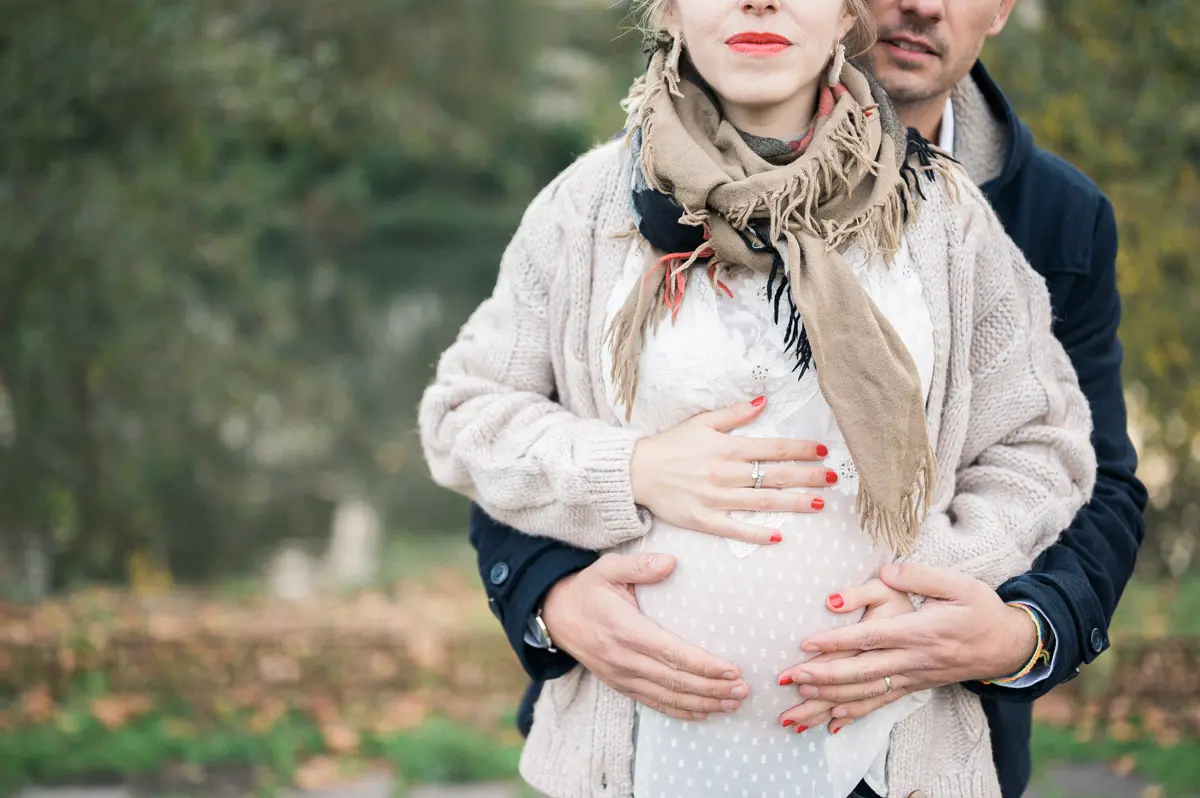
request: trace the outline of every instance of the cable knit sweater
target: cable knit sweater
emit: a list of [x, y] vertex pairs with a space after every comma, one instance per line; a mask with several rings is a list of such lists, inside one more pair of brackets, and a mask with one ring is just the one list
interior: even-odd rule
[[[628, 151], [623, 142], [612, 142], [585, 154], [535, 198], [503, 257], [494, 294], [477, 309], [439, 363], [435, 380], [422, 399], [419, 420], [425, 454], [436, 482], [472, 498], [499, 520], [521, 530], [604, 551], [647, 532], [649, 515], [633, 502], [629, 464], [638, 433], [616, 425], [604, 398], [600, 362], [606, 303], [630, 244]], [[1052, 334], [1048, 291], [965, 174], [954, 187], [922, 181], [927, 198], [905, 234], [934, 322], [935, 371], [926, 416], [938, 463], [936, 495], [912, 560], [955, 569], [994, 586], [1028, 569], [1036, 555], [1053, 542], [1089, 497], [1095, 474], [1088, 406], [1065, 354]], [[632, 794], [634, 704], [580, 667], [545, 685], [520, 764], [524, 779], [552, 798], [628, 797]], [[986, 721], [977, 698], [957, 685], [935, 690], [929, 702], [892, 731], [887, 764], [888, 798], [1000, 798]]]

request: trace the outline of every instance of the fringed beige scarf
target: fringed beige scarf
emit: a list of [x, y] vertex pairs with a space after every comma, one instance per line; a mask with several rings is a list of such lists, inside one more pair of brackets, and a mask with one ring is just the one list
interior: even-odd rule
[[[653, 56], [646, 77], [633, 89], [629, 103], [631, 134], [640, 140], [638, 164], [650, 189], [669, 196], [682, 211], [679, 224], [703, 229], [703, 244], [691, 252], [649, 255], [645, 275], [614, 319], [608, 332], [613, 352], [613, 377], [628, 415], [633, 409], [642, 336], [682, 302], [688, 269], [702, 267], [716, 283], [723, 269], [746, 268], [768, 275], [783, 251], [790, 295], [805, 329], [823, 394], [833, 412], [859, 474], [858, 518], [865, 531], [897, 553], [911, 553], [933, 490], [934, 459], [927, 432], [922, 387], [913, 361], [903, 341], [869, 297], [840, 253], [852, 242], [888, 257], [901, 247], [906, 208], [919, 198], [908, 191], [899, 169], [906, 141], [883, 128], [868, 79], [847, 63], [838, 85], [822, 88], [816, 121], [803, 155], [787, 165], [773, 166], [755, 154], [715, 104], [700, 78], [685, 65], [681, 72], [669, 54], [661, 50]], [[757, 238], [754, 231], [768, 232], [768, 242]]]

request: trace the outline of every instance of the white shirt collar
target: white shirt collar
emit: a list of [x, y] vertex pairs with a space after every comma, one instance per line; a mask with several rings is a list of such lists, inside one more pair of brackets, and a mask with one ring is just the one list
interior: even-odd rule
[[946, 101], [941, 124], [938, 147], [949, 154], [953, 155], [955, 134], [955, 124], [953, 104], [952, 100], [948, 97]]

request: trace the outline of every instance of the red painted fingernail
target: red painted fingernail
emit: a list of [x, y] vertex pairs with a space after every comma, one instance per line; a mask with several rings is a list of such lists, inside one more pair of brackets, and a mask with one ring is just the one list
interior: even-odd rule
[[825, 505], [824, 499], [820, 497], [814, 497], [811, 502], [811, 506], [813, 510], [822, 510]]
[[816, 452], [817, 456], [823, 458], [828, 456], [829, 451], [827, 447], [821, 443], [816, 446]]
[[796, 722], [790, 719], [786, 719], [782, 721], [782, 726], [786, 728], [792, 726]]
[[827, 470], [825, 476], [825, 480], [828, 485], [832, 485], [838, 483], [838, 476], [837, 472], [831, 470]]
[[789, 676], [781, 676], [778, 682], [780, 686], [787, 686], [793, 684], [793, 679]]
[[765, 395], [760, 395], [751, 401], [752, 406], [756, 408], [761, 407], [765, 403], [766, 399]]
[[781, 534], [777, 532], [771, 535], [770, 540], [773, 543], [780, 543], [783, 539]]
[[799, 725], [796, 728], [796, 733], [798, 734], [803, 732], [807, 730], [808, 728], [807, 726]]
[[835, 735], [844, 727], [840, 726], [836, 728], [831, 730], [831, 733]]
[[844, 601], [840, 594], [836, 594], [829, 595], [829, 603], [832, 608], [837, 609], [841, 609], [844, 605]]

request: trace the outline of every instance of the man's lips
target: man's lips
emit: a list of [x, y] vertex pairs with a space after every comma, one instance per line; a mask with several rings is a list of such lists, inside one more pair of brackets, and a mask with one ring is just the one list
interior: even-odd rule
[[754, 32], [736, 34], [725, 41], [726, 45], [731, 49], [739, 53], [759, 55], [772, 55], [783, 51], [792, 45], [791, 41], [784, 37], [777, 34]]
[[900, 57], [912, 59], [920, 59], [938, 55], [937, 49], [925, 39], [900, 34], [885, 37], [881, 37], [881, 41], [889, 47], [890, 51]]

